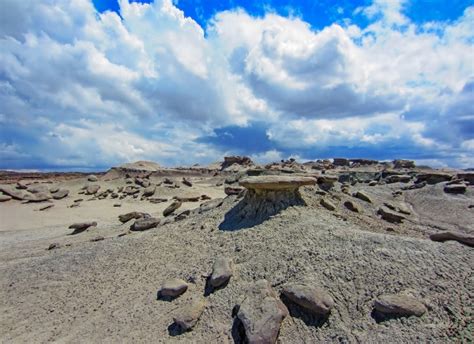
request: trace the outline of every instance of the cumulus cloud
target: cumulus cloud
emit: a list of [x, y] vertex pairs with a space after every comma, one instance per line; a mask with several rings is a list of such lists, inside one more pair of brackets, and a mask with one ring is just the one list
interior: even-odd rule
[[[149, 4], [119, 0], [120, 12], [97, 13], [90, 0], [70, 0], [22, 1], [5, 0], [0, 15], [0, 167], [83, 166], [107, 166], [133, 159], [153, 159], [165, 164], [203, 163], [219, 159], [225, 153], [249, 154], [262, 161], [295, 155], [313, 158], [318, 151], [332, 147], [363, 148], [367, 155], [378, 155], [380, 146], [391, 146], [393, 154], [460, 166], [472, 165], [474, 66], [474, 7], [468, 7], [461, 18], [451, 22], [412, 23], [403, 13], [405, 1], [374, 0], [370, 5], [356, 10], [371, 22], [364, 28], [348, 20], [317, 30], [296, 16], [284, 17], [270, 13], [262, 17], [254, 17], [240, 9], [217, 13], [205, 29], [186, 16], [169, 0], [156, 0]], [[225, 142], [225, 133], [241, 135]]]

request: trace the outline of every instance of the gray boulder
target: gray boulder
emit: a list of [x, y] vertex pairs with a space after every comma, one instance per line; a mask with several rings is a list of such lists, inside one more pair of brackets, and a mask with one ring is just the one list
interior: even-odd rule
[[156, 218], [151, 217], [149, 218], [141, 218], [135, 221], [135, 223], [131, 226], [130, 230], [133, 231], [142, 231], [150, 229], [155, 228], [159, 225], [160, 221], [160, 219], [156, 219]]
[[228, 258], [220, 257], [214, 262], [213, 269], [212, 273], [209, 279], [210, 285], [215, 288], [218, 288], [224, 285], [229, 281], [233, 274], [232, 260]]
[[74, 231], [70, 234], [73, 235], [78, 234], [85, 231], [86, 230], [91, 227], [95, 227], [97, 226], [97, 222], [93, 221], [95, 222], [87, 222], [79, 223], [75, 223], [69, 226], [69, 229], [74, 229]]
[[315, 314], [326, 316], [330, 312], [334, 305], [333, 299], [325, 290], [311, 286], [303, 284], [292, 284], [284, 286], [282, 294], [291, 301], [311, 312]]
[[245, 294], [245, 298], [238, 308], [237, 317], [240, 321], [245, 332], [246, 340], [249, 344], [272, 343], [276, 342], [281, 324], [284, 318], [289, 314], [287, 308], [278, 298], [268, 281], [264, 280], [260, 280], [252, 284]]
[[374, 310], [385, 316], [391, 317], [395, 317], [422, 316], [427, 310], [423, 303], [414, 298], [410, 296], [398, 294], [391, 294], [387, 295], [383, 295], [374, 301]]
[[189, 331], [195, 326], [205, 309], [206, 305], [206, 300], [203, 298], [194, 298], [186, 305], [182, 307], [178, 310], [176, 314], [173, 318], [174, 323], [183, 331]]
[[184, 281], [180, 279], [176, 278], [166, 280], [161, 286], [158, 291], [158, 298], [164, 298], [169, 297], [173, 298], [178, 296], [181, 295], [186, 292], [188, 288], [188, 284]]

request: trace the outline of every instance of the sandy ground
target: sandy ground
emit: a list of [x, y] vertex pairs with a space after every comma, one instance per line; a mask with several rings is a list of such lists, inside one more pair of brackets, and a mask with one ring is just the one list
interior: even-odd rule
[[[170, 202], [158, 204], [132, 199], [86, 201], [91, 197], [76, 194], [86, 181], [78, 178], [59, 184], [72, 192], [66, 199], [54, 201], [55, 207], [41, 212], [36, 210], [43, 204], [21, 204], [17, 200], [0, 204], [0, 315], [1, 343], [79, 342], [84, 343], [150, 342], [217, 343], [234, 342], [232, 308], [244, 297], [247, 286], [260, 278], [268, 279], [278, 293], [286, 282], [307, 282], [327, 289], [335, 301], [335, 307], [326, 323], [321, 324], [311, 317], [296, 312], [283, 321], [278, 341], [282, 343], [358, 343], [467, 342], [472, 339], [473, 272], [474, 254], [472, 248], [456, 242], [439, 243], [428, 240], [428, 234], [442, 227], [472, 233], [474, 198], [471, 186], [465, 195], [445, 195], [440, 184], [393, 197], [391, 192], [401, 187], [396, 184], [371, 187], [356, 184], [351, 190], [363, 189], [374, 199], [373, 204], [355, 200], [363, 209], [362, 214], [355, 214], [341, 206], [345, 200], [354, 198], [335, 190], [328, 195], [338, 208], [333, 212], [321, 207], [314, 187], [305, 187], [302, 191], [307, 207], [291, 207], [255, 227], [233, 231], [218, 230], [226, 213], [240, 201], [236, 196], [227, 197], [222, 207], [147, 231], [127, 234], [130, 224], [121, 224], [116, 216], [131, 211], [142, 211], [158, 217]], [[193, 331], [176, 336], [170, 329], [173, 314], [192, 297], [203, 296], [207, 277], [216, 257], [231, 257], [235, 264], [235, 273], [227, 287], [207, 296], [207, 307]], [[420, 298], [429, 310], [423, 317], [400, 318], [379, 323], [371, 316], [373, 299], [382, 294], [400, 292]], [[215, 179], [193, 179], [194, 187], [174, 189], [160, 187], [155, 194], [160, 197], [207, 194], [213, 198], [224, 197], [223, 186], [217, 187]], [[377, 207], [386, 200], [393, 202], [404, 202], [413, 212], [402, 226], [388, 223], [376, 217]], [[172, 302], [156, 300], [157, 289], [165, 279], [178, 277], [189, 282], [189, 291]], [[98, 221], [98, 226], [78, 235], [70, 236], [69, 224], [82, 221]], [[98, 183], [104, 188], [122, 186], [121, 180]], [[85, 198], [80, 207], [68, 208], [75, 198]], [[196, 208], [200, 203], [186, 202], [181, 210]], [[51, 243], [59, 243], [59, 249], [46, 250]], [[104, 236], [104, 241], [90, 242], [96, 236]], [[112, 206], [116, 203], [122, 203], [120, 209]]]

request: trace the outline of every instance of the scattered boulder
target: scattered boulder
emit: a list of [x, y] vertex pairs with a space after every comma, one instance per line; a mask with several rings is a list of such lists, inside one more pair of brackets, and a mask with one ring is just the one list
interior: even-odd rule
[[87, 222], [79, 223], [75, 223], [69, 226], [69, 229], [74, 229], [74, 231], [70, 234], [73, 235], [78, 234], [85, 231], [86, 230], [90, 227], [95, 227], [97, 226], [97, 222], [93, 221], [95, 222]]
[[52, 194], [57, 192], [61, 189], [60, 188], [56, 186], [52, 186], [54, 187], [49, 188], [49, 192]]
[[52, 197], [48, 190], [47, 194], [46, 192], [40, 192], [31, 194], [27, 194], [24, 196], [24, 200], [30, 202], [42, 202], [50, 200]]
[[123, 223], [125, 223], [131, 220], [132, 219], [149, 218], [152, 216], [147, 213], [140, 212], [134, 211], [135, 212], [130, 212], [125, 214], [119, 215], [119, 221]]
[[471, 247], [474, 247], [474, 235], [460, 232], [449, 231], [445, 231], [445, 232], [436, 233], [430, 235], [430, 239], [434, 241], [441, 242], [449, 241], [453, 240], [454, 241], [458, 241], [458, 242]]
[[189, 187], [192, 187], [193, 186], [192, 182], [183, 177], [182, 182], [183, 184]]
[[151, 203], [155, 204], [167, 202], [169, 200], [166, 198], [161, 198], [155, 197], [153, 198], [148, 198], [148, 201]]
[[224, 200], [222, 198], [218, 198], [216, 199], [207, 201], [202, 203], [199, 208], [199, 213], [203, 213], [221, 206], [222, 205]]
[[38, 211], [43, 211], [51, 208], [54, 207], [54, 204], [50, 204], [43, 206], [38, 209]]
[[60, 247], [59, 243], [52, 243], [48, 246], [47, 250], [51, 250], [55, 249], [60, 248]]
[[189, 331], [195, 326], [205, 309], [207, 303], [204, 298], [194, 298], [186, 305], [180, 308], [177, 312], [173, 318], [174, 323], [183, 331]]
[[141, 218], [137, 219], [130, 229], [132, 231], [142, 231], [150, 229], [155, 228], [159, 225], [160, 221], [161, 220], [151, 217], [147, 218]]
[[96, 184], [92, 184], [87, 186], [86, 190], [85, 190], [87, 195], [92, 195], [97, 193], [100, 188], [100, 185]]
[[65, 189], [61, 189], [56, 192], [52, 194], [53, 199], [58, 200], [62, 199], [68, 196], [69, 192], [69, 190]]
[[189, 210], [186, 210], [180, 213], [175, 217], [175, 221], [179, 221], [183, 220], [188, 217], [191, 213], [191, 210], [187, 209]]
[[227, 187], [225, 187], [224, 191], [226, 195], [230, 196], [231, 195], [239, 195], [243, 190], [243, 188]]
[[26, 190], [28, 186], [25, 182], [19, 181], [18, 181], [16, 185], [16, 189], [22, 190]]
[[355, 203], [349, 200], [344, 202], [344, 206], [348, 209], [354, 212], [361, 213], [362, 211], [360, 207]]
[[401, 223], [406, 219], [405, 216], [399, 214], [391, 210], [384, 206], [383, 206], [379, 208], [377, 213], [380, 215], [382, 219], [391, 223]]
[[372, 181], [371, 181], [367, 184], [370, 186], [374, 186], [378, 185], [378, 181], [374, 180]]
[[460, 194], [465, 193], [467, 188], [465, 184], [464, 184], [458, 183], [460, 184], [453, 184], [447, 185], [444, 187], [444, 191], [445, 193], [456, 194]]
[[166, 177], [163, 181], [163, 184], [171, 185], [175, 183], [171, 180], [172, 179], [167, 178]]
[[42, 193], [44, 194], [49, 193], [49, 189], [48, 185], [42, 184], [31, 184], [27, 186], [27, 191], [33, 194]]
[[134, 182], [135, 181], [131, 178], [126, 178], [125, 181], [126, 184], [133, 184]]
[[286, 285], [283, 289], [282, 294], [291, 301], [311, 312], [319, 315], [326, 316], [331, 310], [334, 305], [333, 299], [325, 290], [311, 286], [303, 284], [292, 284]]
[[3, 202], [8, 201], [12, 199], [12, 197], [8, 195], [2, 195], [4, 194], [0, 195], [0, 202]]
[[146, 197], [148, 197], [153, 196], [156, 190], [156, 185], [151, 185], [147, 187], [146, 187], [143, 192], [143, 196]]
[[188, 288], [188, 284], [184, 281], [180, 279], [176, 278], [166, 280], [161, 286], [158, 291], [158, 299], [165, 298], [174, 298], [181, 295], [186, 292]]
[[175, 196], [174, 199], [179, 201], [182, 202], [199, 202], [200, 198], [200, 196], [188, 196], [190, 197]]
[[139, 193], [140, 191], [141, 190], [137, 187], [129, 185], [124, 188], [123, 193], [127, 194], [128, 195], [134, 195]]
[[233, 274], [232, 260], [228, 258], [220, 257], [214, 262], [212, 274], [209, 278], [209, 284], [214, 288], [218, 288], [224, 286], [229, 281]]
[[423, 303], [414, 298], [410, 296], [399, 294], [390, 294], [386, 295], [383, 295], [374, 301], [374, 310], [384, 317], [395, 317], [422, 316], [427, 310]]
[[87, 180], [90, 182], [96, 182], [98, 181], [98, 177], [94, 175], [89, 175], [88, 177], [87, 175]]
[[171, 215], [176, 210], [181, 207], [182, 203], [181, 201], [176, 200], [170, 204], [163, 212], [163, 216], [166, 216], [164, 217]]
[[358, 191], [352, 195], [357, 198], [367, 202], [369, 203], [373, 203], [371, 199], [365, 192], [361, 191]]
[[277, 339], [282, 321], [289, 314], [287, 308], [278, 298], [268, 281], [264, 280], [259, 280], [252, 284], [246, 293], [244, 301], [238, 306], [237, 317], [241, 324], [245, 334], [246, 340], [249, 344], [266, 343], [275, 343]]
[[334, 211], [336, 208], [336, 206], [330, 201], [323, 198], [320, 200], [320, 204], [327, 209], [331, 211]]

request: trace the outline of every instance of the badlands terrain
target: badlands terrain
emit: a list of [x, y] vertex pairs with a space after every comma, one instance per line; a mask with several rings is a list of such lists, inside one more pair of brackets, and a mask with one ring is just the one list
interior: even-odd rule
[[410, 161], [379, 162], [365, 159], [336, 159], [299, 163], [293, 159], [260, 166], [245, 157], [226, 157], [222, 163], [184, 168], [163, 168], [152, 162], [129, 163], [94, 175], [75, 173], [18, 173], [5, 171], [0, 173], [0, 336], [1, 343], [43, 343], [47, 342], [112, 343], [136, 342], [181, 343], [460, 343], [473, 341], [474, 247], [474, 172], [458, 170], [438, 170], [416, 166]]

